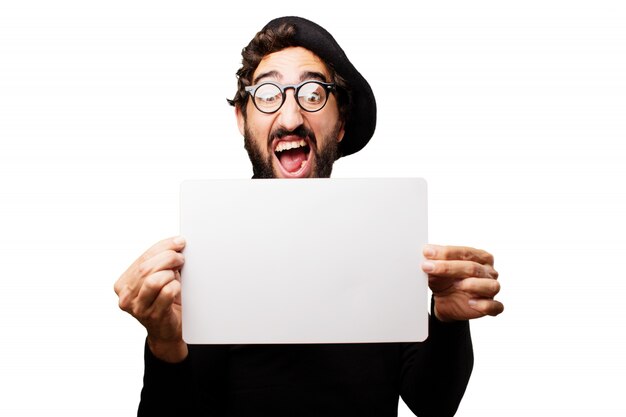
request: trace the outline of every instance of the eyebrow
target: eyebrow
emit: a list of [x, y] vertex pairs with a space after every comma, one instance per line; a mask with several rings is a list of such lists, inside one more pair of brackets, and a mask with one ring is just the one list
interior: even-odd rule
[[[323, 73], [314, 71], [306, 71], [301, 73], [299, 82], [306, 80], [318, 80], [323, 82], [327, 82], [326, 76]], [[274, 70], [262, 73], [255, 77], [252, 84], [255, 85], [259, 83], [262, 79], [267, 78], [275, 78], [281, 80], [282, 76], [278, 71]]]

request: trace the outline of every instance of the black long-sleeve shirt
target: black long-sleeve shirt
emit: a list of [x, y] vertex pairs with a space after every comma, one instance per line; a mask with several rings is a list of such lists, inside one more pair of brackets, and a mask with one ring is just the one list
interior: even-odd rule
[[429, 322], [429, 338], [423, 343], [256, 345], [189, 345], [189, 356], [181, 363], [169, 364], [154, 357], [146, 344], [144, 381], [138, 413], [139, 417], [162, 416], [397, 416], [397, 407], [400, 394], [409, 408], [419, 417], [442, 417], [454, 415], [465, 391], [473, 366], [473, 352], [468, 322], [441, 323], [431, 315]]

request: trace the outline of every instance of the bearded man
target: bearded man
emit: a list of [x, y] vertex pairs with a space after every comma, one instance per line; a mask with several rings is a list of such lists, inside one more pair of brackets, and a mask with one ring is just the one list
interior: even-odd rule
[[[473, 365], [473, 354], [468, 320], [502, 313], [503, 304], [493, 299], [500, 289], [493, 256], [487, 252], [469, 247], [427, 245], [423, 250], [426, 261], [420, 267], [429, 275], [429, 286], [433, 293], [428, 339], [421, 343], [253, 345], [187, 345], [182, 339], [180, 297], [180, 270], [184, 263], [184, 238], [179, 236], [158, 242], [137, 259], [115, 283], [120, 307], [135, 317], [147, 330], [144, 383], [138, 415], [275, 416], [396, 416], [399, 397], [419, 416], [450, 416], [455, 413], [467, 386]], [[330, 177], [334, 161], [363, 149], [373, 135], [376, 123], [376, 103], [372, 89], [331, 35], [316, 23], [297, 17], [283, 17], [270, 21], [242, 51], [243, 64], [237, 73], [238, 89], [233, 101], [237, 122], [253, 167], [253, 178], [303, 178]]]

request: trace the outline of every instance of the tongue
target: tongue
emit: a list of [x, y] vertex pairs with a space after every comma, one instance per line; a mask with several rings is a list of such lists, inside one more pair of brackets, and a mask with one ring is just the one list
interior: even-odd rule
[[279, 156], [279, 160], [281, 164], [288, 172], [292, 173], [297, 171], [301, 168], [302, 162], [307, 159], [307, 155], [303, 147], [287, 150], [280, 152]]

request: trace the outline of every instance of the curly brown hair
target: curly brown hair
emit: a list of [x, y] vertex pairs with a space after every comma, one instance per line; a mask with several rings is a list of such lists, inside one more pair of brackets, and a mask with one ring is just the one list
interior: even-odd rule
[[[296, 30], [295, 25], [291, 24], [283, 23], [275, 29], [268, 28], [259, 32], [242, 51], [242, 67], [238, 70], [236, 74], [238, 81], [237, 91], [233, 99], [226, 99], [230, 105], [238, 107], [241, 111], [244, 117], [246, 117], [246, 104], [248, 97], [245, 87], [251, 85], [253, 75], [261, 60], [267, 55], [289, 47], [299, 46], [294, 37]], [[336, 97], [341, 120], [345, 123], [347, 120], [351, 97], [350, 91], [347, 83], [334, 69], [329, 63], [324, 63], [329, 71], [331, 79], [336, 85]]]

